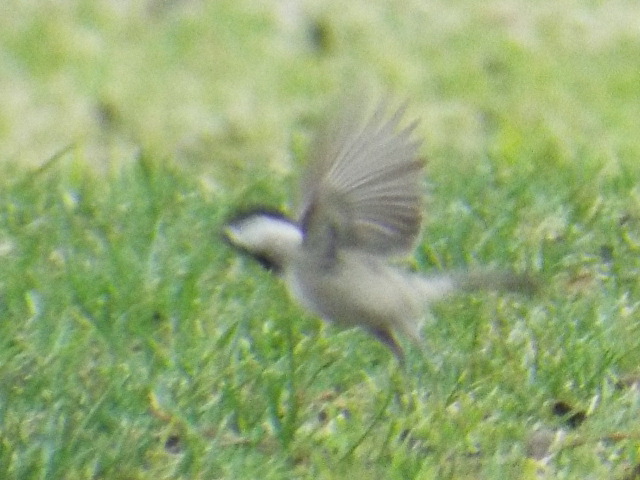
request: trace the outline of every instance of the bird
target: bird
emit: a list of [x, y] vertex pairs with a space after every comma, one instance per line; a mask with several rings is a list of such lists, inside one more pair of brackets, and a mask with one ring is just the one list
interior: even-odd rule
[[381, 101], [370, 115], [360, 102], [344, 102], [343, 110], [331, 117], [312, 143], [310, 159], [301, 176], [297, 215], [292, 218], [277, 210], [261, 207], [234, 214], [222, 227], [223, 239], [234, 248], [249, 255], [284, 281], [292, 297], [305, 308], [325, 320], [344, 328], [358, 327], [365, 330], [389, 349], [401, 365], [405, 364], [405, 351], [395, 335], [400, 334], [421, 345], [420, 329], [430, 304], [458, 292], [486, 289], [531, 291], [533, 283], [529, 275], [506, 271], [452, 271], [425, 275], [400, 268], [396, 260], [410, 255], [419, 240], [425, 208], [425, 163], [419, 155], [422, 139], [416, 136], [417, 120], [404, 125], [407, 103], [390, 110], [387, 101]]

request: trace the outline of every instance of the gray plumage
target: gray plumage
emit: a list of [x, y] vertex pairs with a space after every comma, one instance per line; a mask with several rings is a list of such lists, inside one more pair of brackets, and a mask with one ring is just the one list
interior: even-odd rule
[[224, 235], [233, 246], [249, 253], [281, 275], [294, 298], [307, 308], [327, 320], [345, 327], [358, 326], [367, 330], [393, 351], [400, 362], [404, 360], [403, 350], [393, 334], [398, 331], [418, 343], [420, 339], [419, 331], [428, 304], [459, 290], [472, 290], [488, 288], [526, 290], [532, 286], [528, 277], [506, 272], [445, 273], [427, 277], [405, 271], [389, 264], [389, 257], [408, 254], [416, 244], [421, 229], [424, 206], [424, 164], [418, 157], [419, 141], [413, 137], [417, 122], [401, 127], [405, 106], [388, 116], [386, 105], [381, 104], [366, 122], [359, 107], [353, 106], [329, 123], [318, 137], [312, 149], [311, 159], [301, 179], [299, 217], [296, 223], [280, 215], [258, 211], [235, 218], [225, 226]]

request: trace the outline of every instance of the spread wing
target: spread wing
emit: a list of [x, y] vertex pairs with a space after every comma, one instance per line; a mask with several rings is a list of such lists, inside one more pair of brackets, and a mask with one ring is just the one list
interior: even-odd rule
[[417, 157], [417, 151], [421, 142], [411, 138], [417, 121], [404, 128], [399, 128], [405, 111], [404, 105], [390, 116], [383, 102], [368, 120], [363, 122], [360, 108], [348, 109], [328, 126], [318, 138], [312, 156], [301, 183], [301, 206], [300, 221], [307, 246], [333, 252], [339, 248], [352, 248], [383, 255], [405, 254], [413, 247], [421, 228], [423, 203], [423, 164]]

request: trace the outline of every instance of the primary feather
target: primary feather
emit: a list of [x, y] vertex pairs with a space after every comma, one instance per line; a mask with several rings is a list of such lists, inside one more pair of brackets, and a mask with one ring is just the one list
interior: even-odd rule
[[423, 163], [416, 159], [420, 142], [411, 138], [417, 122], [399, 130], [405, 107], [399, 109], [386, 120], [386, 108], [382, 103], [367, 122], [350, 109], [321, 134], [313, 151], [311, 161], [303, 176], [300, 187], [303, 193], [300, 220], [307, 244], [322, 250], [330, 242], [335, 249], [352, 248], [382, 255], [407, 254], [414, 245], [421, 230], [423, 205]]

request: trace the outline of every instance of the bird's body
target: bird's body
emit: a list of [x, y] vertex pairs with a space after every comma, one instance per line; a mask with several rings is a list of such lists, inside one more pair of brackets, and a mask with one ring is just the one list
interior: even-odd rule
[[[363, 323], [361, 319], [368, 318], [367, 327], [382, 328], [391, 323], [404, 332], [412, 334], [419, 319], [423, 314], [425, 301], [420, 298], [418, 289], [405, 273], [390, 267], [373, 255], [356, 251], [339, 253], [339, 259], [334, 265], [324, 266], [303, 259], [294, 263], [288, 271], [285, 279], [295, 297], [303, 304], [323, 317], [345, 326], [357, 326]], [[334, 298], [332, 302], [314, 301], [323, 298]], [[360, 278], [359, 282], [353, 283], [354, 277]]]
[[402, 363], [403, 350], [394, 337], [394, 331], [398, 331], [415, 341], [419, 340], [419, 329], [428, 304], [460, 289], [497, 288], [520, 288], [527, 283], [520, 277], [508, 274], [471, 275], [446, 273], [427, 277], [405, 271], [392, 264], [390, 258], [410, 253], [418, 238], [423, 216], [423, 163], [417, 159], [418, 142], [411, 138], [416, 123], [399, 130], [404, 108], [386, 119], [384, 106], [380, 106], [368, 121], [363, 123], [359, 109], [348, 109], [319, 136], [301, 183], [301, 201], [298, 221], [292, 221], [281, 215], [258, 210], [231, 220], [225, 228], [225, 236], [232, 245], [248, 253], [281, 275], [293, 297], [305, 307], [325, 319], [345, 327], [361, 326], [390, 348]]

